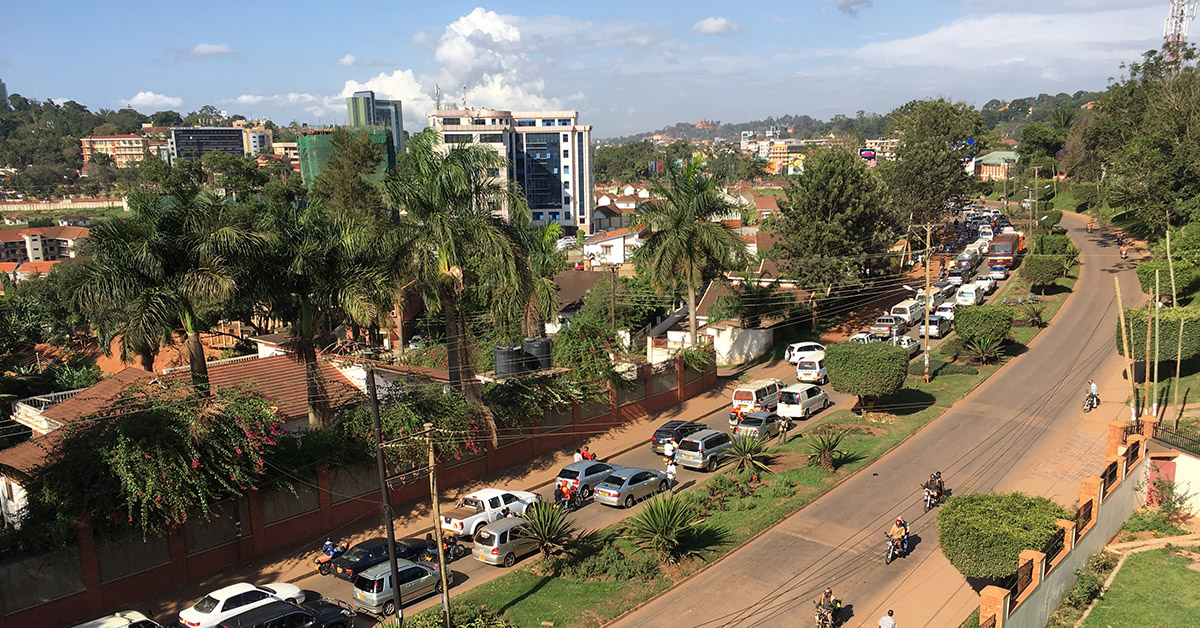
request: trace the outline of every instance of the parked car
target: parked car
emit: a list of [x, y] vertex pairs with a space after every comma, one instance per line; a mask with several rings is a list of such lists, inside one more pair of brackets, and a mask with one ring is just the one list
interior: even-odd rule
[[529, 506], [541, 498], [537, 494], [525, 491], [503, 491], [492, 487], [472, 492], [458, 501], [453, 509], [442, 513], [442, 530], [458, 535], [474, 535], [485, 525], [504, 517], [504, 509], [507, 508], [513, 514], [523, 514]]
[[868, 344], [876, 342], [882, 342], [882, 338], [870, 331], [863, 332], [859, 332], [851, 336], [848, 340], [848, 342], [853, 342], [863, 344]]
[[997, 284], [996, 280], [990, 277], [990, 271], [988, 275], [978, 277], [975, 282], [976, 284], [984, 294], [989, 294], [995, 291]]
[[128, 610], [115, 613], [74, 626], [74, 628], [165, 628], [158, 623], [150, 619], [139, 611]]
[[992, 265], [989, 269], [988, 277], [996, 281], [1001, 281], [1007, 279], [1008, 273], [1007, 267], [1000, 265]]
[[513, 566], [518, 558], [535, 552], [539, 548], [536, 541], [522, 534], [527, 522], [517, 517], [511, 517], [493, 523], [484, 528], [475, 539], [472, 554], [476, 559], [488, 564], [507, 567]]
[[692, 434], [683, 440], [679, 445], [676, 455], [677, 464], [692, 469], [703, 469], [710, 472], [716, 468], [720, 458], [733, 442], [728, 434], [715, 430], [707, 429]]
[[178, 616], [180, 626], [188, 628], [210, 628], [218, 626], [221, 622], [233, 616], [278, 600], [297, 602], [303, 601], [305, 595], [301, 589], [294, 584], [284, 583], [273, 583], [260, 587], [246, 583], [238, 583], [213, 591], [192, 606], [181, 611]]
[[946, 303], [936, 309], [935, 314], [937, 317], [945, 319], [952, 322], [954, 319], [954, 314], [957, 306], [953, 303]]
[[928, 329], [924, 323], [918, 328], [917, 333], [918, 337], [926, 337], [926, 335], [933, 338], [941, 338], [951, 330], [951, 320], [938, 316], [930, 316], [929, 320]]
[[795, 343], [788, 346], [785, 352], [785, 360], [790, 363], [795, 364], [801, 359], [811, 354], [825, 351], [825, 346], [821, 344], [813, 342], [801, 342]]
[[922, 352], [921, 344], [916, 340], [907, 336], [898, 336], [893, 338], [890, 342], [893, 346], [898, 346], [907, 350], [909, 354], [910, 358]]
[[680, 420], [672, 420], [665, 423], [655, 430], [650, 443], [651, 448], [655, 453], [664, 454], [664, 446], [667, 441], [673, 438], [676, 444], [680, 442], [687, 436], [699, 430], [706, 429], [705, 425], [693, 422]]
[[757, 412], [749, 415], [734, 428], [733, 432], [736, 437], [755, 437], [763, 439], [768, 439], [778, 435], [784, 428], [787, 419], [770, 412]]
[[973, 274], [972, 271], [961, 268], [954, 268], [948, 273], [947, 282], [953, 286], [960, 286], [969, 281]]
[[731, 405], [731, 417], [738, 408], [744, 413], [762, 410], [774, 410], [778, 402], [779, 390], [783, 388], [782, 381], [775, 379], [763, 379], [747, 382], [738, 386], [732, 394]]
[[602, 481], [612, 472], [621, 467], [609, 463], [585, 460], [580, 462], [575, 462], [567, 465], [558, 473], [556, 484], [570, 483], [578, 492], [581, 499], [587, 499], [592, 496], [593, 488]]
[[813, 384], [800, 383], [786, 387], [781, 393], [777, 412], [780, 416], [790, 419], [796, 419], [807, 420], [814, 413], [828, 408], [830, 404], [829, 396], [824, 390]]
[[[352, 582], [357, 574], [361, 573], [374, 566], [388, 561], [389, 557], [386, 538], [379, 537], [358, 543], [332, 561], [332, 570], [335, 577]], [[400, 558], [411, 559], [419, 558], [426, 548], [426, 541], [419, 539], [398, 539], [395, 544], [396, 555]]]
[[282, 601], [276, 601], [237, 615], [220, 623], [220, 628], [349, 628], [353, 626], [356, 613], [346, 603], [332, 599], [321, 599], [313, 602], [298, 604]]
[[906, 323], [900, 318], [888, 315], [879, 317], [875, 321], [869, 328], [871, 332], [884, 337], [901, 335], [906, 331], [907, 327]]
[[[357, 608], [376, 615], [389, 616], [395, 614], [395, 609], [390, 564], [385, 563], [374, 567], [356, 577], [353, 588], [353, 603]], [[402, 604], [429, 593], [441, 593], [440, 573], [433, 563], [405, 561], [398, 561], [397, 576]], [[447, 571], [448, 581], [453, 585], [453, 571]]]
[[[801, 382], [812, 382], [823, 384], [827, 382], [828, 378], [825, 363], [825, 352], [819, 352], [812, 354], [797, 362], [796, 367], [797, 380]], [[780, 403], [782, 403], [782, 389], [780, 395]]]
[[665, 492], [670, 488], [665, 475], [662, 471], [624, 467], [613, 472], [595, 488], [595, 501], [609, 506], [631, 508], [639, 501], [655, 494]]

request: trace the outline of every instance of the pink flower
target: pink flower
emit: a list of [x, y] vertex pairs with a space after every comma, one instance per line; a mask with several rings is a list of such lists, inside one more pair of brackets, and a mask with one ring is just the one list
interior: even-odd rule
[[242, 453], [242, 451], [240, 447], [235, 446], [235, 448], [234, 449], [236, 454], [241, 455]]
[[156, 502], [160, 502], [161, 500], [161, 496], [156, 496], [155, 499]]
[[193, 460], [191, 464], [191, 468], [196, 469], [199, 465], [199, 460], [198, 459], [194, 460]]

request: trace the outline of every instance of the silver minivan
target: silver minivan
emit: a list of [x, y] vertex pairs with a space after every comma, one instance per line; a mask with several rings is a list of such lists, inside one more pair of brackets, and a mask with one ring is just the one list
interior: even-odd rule
[[[372, 614], [388, 616], [395, 613], [392, 591], [390, 564], [386, 562], [362, 572], [356, 577], [353, 584], [353, 602], [356, 607]], [[430, 593], [441, 593], [440, 575], [432, 563], [415, 563], [408, 560], [398, 559], [398, 579], [402, 603], [406, 603], [417, 597]], [[452, 584], [453, 572], [448, 572], [448, 579]]]
[[473, 557], [487, 564], [509, 567], [513, 566], [518, 558], [533, 553], [539, 549], [535, 540], [522, 536], [521, 531], [525, 526], [525, 521], [518, 517], [507, 517], [488, 524], [474, 538]]
[[723, 453], [732, 445], [732, 439], [729, 434], [711, 429], [706, 429], [692, 434], [679, 443], [676, 453], [676, 460], [679, 465], [693, 469], [703, 469], [707, 471], [714, 471]]
[[807, 420], [814, 413], [826, 409], [830, 404], [828, 394], [818, 386], [803, 383], [789, 386], [781, 391], [780, 400], [777, 412], [779, 416], [791, 419]]

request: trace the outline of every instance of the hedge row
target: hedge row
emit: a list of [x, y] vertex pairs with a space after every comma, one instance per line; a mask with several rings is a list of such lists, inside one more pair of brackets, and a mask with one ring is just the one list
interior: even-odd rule
[[[1184, 307], [1164, 307], [1159, 310], [1160, 334], [1159, 360], [1175, 360], [1180, 321], [1183, 321], [1183, 339], [1182, 356], [1185, 360], [1200, 354], [1200, 305]], [[1145, 344], [1148, 311], [1144, 308], [1125, 308], [1126, 322], [1130, 331], [1129, 343], [1134, 358], [1144, 357], [1146, 349]], [[1124, 346], [1122, 342], [1119, 320], [1115, 326], [1115, 334], [1117, 349], [1120, 354], [1124, 356]], [[1153, 336], [1150, 343], [1153, 350]]]
[[826, 365], [830, 383], [835, 390], [863, 398], [879, 397], [895, 392], [903, 386], [907, 374], [909, 355], [907, 349], [882, 343], [863, 344], [847, 342], [831, 345], [826, 351]]
[[[1149, 295], [1155, 287], [1156, 271], [1159, 271], [1159, 286], [1163, 294], [1171, 294], [1171, 281], [1170, 266], [1166, 260], [1156, 260], [1140, 263], [1137, 267], [1136, 272], [1142, 292]], [[1193, 286], [1200, 278], [1200, 270], [1190, 263], [1182, 260], [1178, 260], [1173, 262], [1177, 292], [1185, 295], [1193, 292]]]

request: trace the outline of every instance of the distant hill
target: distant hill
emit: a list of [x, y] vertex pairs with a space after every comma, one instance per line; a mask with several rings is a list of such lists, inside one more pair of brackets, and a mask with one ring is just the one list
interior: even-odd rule
[[[886, 131], [887, 116], [860, 111], [853, 117], [838, 114], [827, 121], [804, 115], [786, 115], [739, 123], [724, 123], [717, 121], [681, 122], [652, 131], [600, 140], [600, 145], [612, 145], [649, 139], [657, 134], [690, 141], [722, 139], [726, 141], [739, 141], [742, 131], [755, 131], [761, 136], [772, 127], [777, 127], [780, 137], [808, 138], [842, 132], [854, 132], [869, 138], [882, 137]], [[1043, 94], [1011, 100], [992, 99], [980, 108], [988, 127], [999, 132], [1001, 136], [1015, 138], [1023, 125], [1036, 121], [1048, 121], [1053, 110], [1061, 106], [1079, 108], [1095, 100], [1101, 93], [1080, 90], [1072, 94], [1060, 93], [1056, 95]]]

